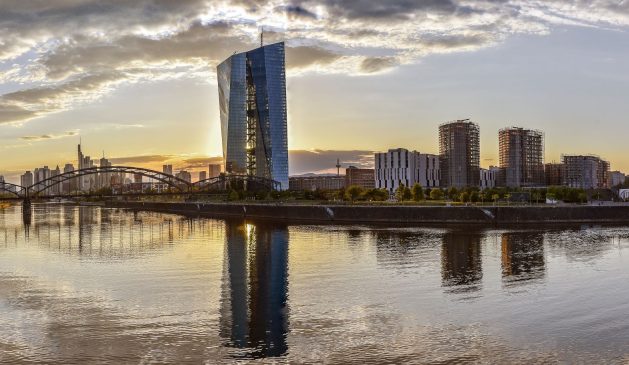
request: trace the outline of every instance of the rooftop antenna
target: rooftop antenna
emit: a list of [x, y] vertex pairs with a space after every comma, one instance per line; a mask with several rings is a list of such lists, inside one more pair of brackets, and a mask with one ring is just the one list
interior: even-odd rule
[[340, 167], [341, 169], [340, 159], [337, 159], [337, 165], [336, 163], [337, 172], [337, 176], [340, 176]]
[[263, 27], [261, 27], [260, 40], [260, 46], [263, 47], [264, 36], [263, 33], [264, 29], [263, 31]]

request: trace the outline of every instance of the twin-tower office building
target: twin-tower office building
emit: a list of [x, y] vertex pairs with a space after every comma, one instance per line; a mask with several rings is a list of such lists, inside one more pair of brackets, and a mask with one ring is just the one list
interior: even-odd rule
[[225, 172], [229, 174], [245, 174], [274, 180], [280, 183], [282, 191], [289, 188], [288, 168], [287, 113], [285, 62], [285, 51], [284, 42], [264, 46], [245, 52], [232, 55], [217, 67], [223, 152]]

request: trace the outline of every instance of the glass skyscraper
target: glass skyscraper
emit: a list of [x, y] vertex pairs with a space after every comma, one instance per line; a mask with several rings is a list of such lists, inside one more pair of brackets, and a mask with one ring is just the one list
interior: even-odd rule
[[243, 53], [235, 54], [224, 61], [217, 67], [222, 140], [225, 171], [232, 174], [246, 174], [271, 179], [280, 183], [283, 190], [288, 188], [287, 102], [286, 98], [285, 57], [284, 42], [264, 46]]

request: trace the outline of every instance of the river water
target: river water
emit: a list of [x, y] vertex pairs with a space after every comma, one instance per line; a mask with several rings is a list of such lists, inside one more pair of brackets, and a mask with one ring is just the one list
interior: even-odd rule
[[220, 220], [124, 210], [47, 204], [34, 206], [30, 224], [24, 224], [21, 205], [0, 209], [0, 362], [9, 364], [32, 363], [115, 363], [219, 363], [240, 361], [286, 363], [525, 363], [540, 362], [621, 363], [629, 360], [629, 228], [507, 229], [445, 228], [293, 225], [236, 220]]

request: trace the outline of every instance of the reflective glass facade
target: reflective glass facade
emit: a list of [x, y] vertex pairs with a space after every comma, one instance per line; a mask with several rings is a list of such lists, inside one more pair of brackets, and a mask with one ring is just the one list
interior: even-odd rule
[[229, 173], [244, 173], [272, 179], [281, 183], [283, 189], [288, 189], [287, 111], [286, 98], [285, 59], [284, 43], [275, 43], [243, 53], [233, 55], [218, 66], [219, 101], [225, 171]]

